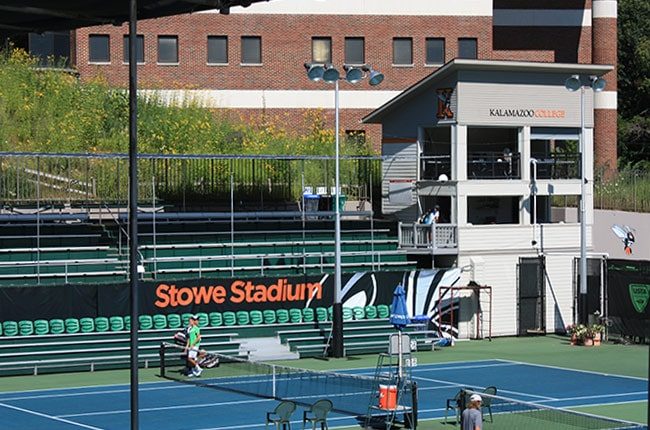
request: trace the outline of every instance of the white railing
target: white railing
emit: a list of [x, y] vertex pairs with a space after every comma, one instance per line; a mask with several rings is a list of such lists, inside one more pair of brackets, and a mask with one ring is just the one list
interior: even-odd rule
[[434, 250], [439, 249], [455, 249], [458, 247], [457, 234], [457, 225], [453, 224], [438, 224], [434, 223], [429, 225], [417, 223], [404, 223], [400, 222], [398, 228], [398, 240], [400, 248], [429, 248]]

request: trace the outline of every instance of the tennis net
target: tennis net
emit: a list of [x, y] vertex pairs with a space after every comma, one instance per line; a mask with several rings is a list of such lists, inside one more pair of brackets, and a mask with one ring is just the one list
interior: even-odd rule
[[468, 404], [469, 397], [475, 393], [482, 397], [482, 408], [484, 425], [485, 429], [493, 428], [503, 430], [517, 429], [538, 430], [545, 430], [551, 428], [555, 430], [568, 430], [583, 429], [606, 430], [624, 429], [647, 430], [648, 426], [596, 415], [522, 401], [500, 396], [486, 394], [481, 392], [468, 391], [464, 392], [465, 400], [462, 404]]
[[[372, 400], [378, 393], [380, 382], [372, 377], [335, 372], [310, 370], [248, 360], [244, 358], [216, 353], [209, 353], [207, 359], [218, 358], [219, 366], [209, 369], [205, 367], [200, 378], [187, 378], [180, 373], [179, 367], [185, 364], [180, 355], [184, 349], [172, 344], [162, 344], [160, 354], [161, 376], [186, 383], [259, 397], [293, 401], [303, 405], [309, 405], [322, 398], [326, 398], [332, 401], [334, 410], [342, 413], [360, 417], [366, 417]], [[410, 383], [405, 386], [407, 391], [401, 394], [400, 404], [407, 407], [417, 416], [416, 386]]]

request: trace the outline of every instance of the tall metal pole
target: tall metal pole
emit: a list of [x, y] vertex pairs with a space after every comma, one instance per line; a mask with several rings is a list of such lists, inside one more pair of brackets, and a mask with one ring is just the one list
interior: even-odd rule
[[138, 195], [137, 182], [137, 48], [136, 44], [137, 36], [137, 0], [130, 0], [129, 6], [129, 218], [130, 236], [129, 259], [130, 299], [130, 314], [131, 323], [130, 342], [130, 408], [131, 430], [139, 430], [138, 370], [138, 315], [139, 311], [138, 284], [138, 243], [137, 208]]
[[343, 332], [343, 321], [341, 297], [342, 282], [341, 281], [341, 223], [339, 202], [340, 194], [340, 161], [339, 114], [339, 82], [337, 78], [335, 82], [335, 197], [334, 201], [335, 207], [335, 285], [333, 311], [332, 332], [332, 355], [337, 358], [344, 357]]
[[581, 125], [580, 138], [581, 162], [580, 215], [580, 265], [579, 269], [580, 283], [580, 300], [579, 319], [582, 324], [588, 324], [587, 311], [587, 277], [586, 234], [586, 205], [585, 201], [586, 193], [586, 169], [585, 130], [585, 110], [584, 103], [585, 87], [581, 84], [580, 91], [580, 121]]

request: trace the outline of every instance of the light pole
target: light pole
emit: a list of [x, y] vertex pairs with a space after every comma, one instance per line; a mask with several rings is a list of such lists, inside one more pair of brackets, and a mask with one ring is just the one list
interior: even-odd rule
[[585, 202], [587, 177], [586, 178], [585, 123], [585, 103], [584, 99], [585, 93], [585, 87], [589, 87], [595, 92], [599, 92], [603, 91], [606, 85], [606, 81], [602, 77], [592, 76], [585, 77], [585, 83], [580, 75], [573, 75], [565, 81], [565, 88], [569, 91], [574, 92], [580, 90], [580, 144], [581, 158], [580, 223], [580, 258], [579, 273], [580, 281], [579, 292], [580, 296], [579, 323], [588, 324], [587, 312], [588, 314], [587, 299], [587, 267], [586, 244], [586, 207]]
[[340, 195], [340, 158], [339, 113], [339, 81], [344, 80], [354, 85], [367, 77], [370, 86], [377, 86], [385, 79], [383, 74], [366, 65], [358, 66], [352, 66], [344, 65], [345, 77], [341, 77], [340, 73], [332, 64], [312, 63], [305, 63], [308, 78], [313, 81], [322, 81], [334, 84], [335, 94], [334, 104], [335, 108], [335, 197], [334, 201], [335, 209], [335, 278], [333, 312], [332, 317], [331, 355], [337, 358], [344, 357], [343, 334], [343, 321], [341, 295], [342, 291], [341, 270], [341, 223], [339, 199]]

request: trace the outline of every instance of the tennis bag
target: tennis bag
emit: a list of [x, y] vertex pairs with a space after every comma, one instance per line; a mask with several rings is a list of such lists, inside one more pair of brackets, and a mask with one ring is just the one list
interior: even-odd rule
[[173, 338], [173, 342], [177, 345], [185, 347], [187, 344], [188, 335], [187, 333], [187, 329], [182, 329], [174, 334]]
[[206, 368], [211, 368], [220, 366], [219, 365], [219, 357], [216, 355], [211, 354], [207, 353], [199, 362], [199, 366]]

